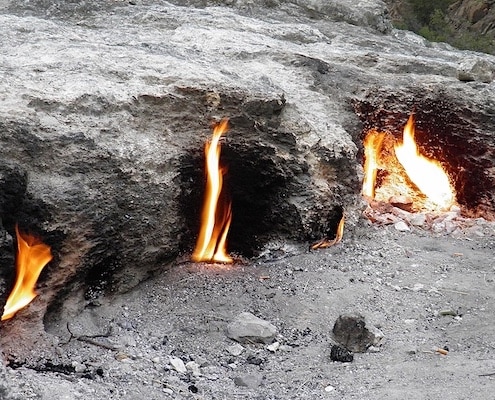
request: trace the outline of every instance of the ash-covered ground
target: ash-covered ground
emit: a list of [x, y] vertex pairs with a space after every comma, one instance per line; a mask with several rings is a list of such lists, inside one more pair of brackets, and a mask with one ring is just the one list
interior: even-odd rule
[[[346, 231], [343, 241], [332, 248], [314, 251], [288, 245], [274, 246], [259, 259], [227, 266], [179, 262], [126, 294], [102, 301], [70, 321], [45, 323], [45, 329], [56, 344], [56, 354], [46, 358], [7, 366], [0, 394], [5, 399], [260, 399], [492, 399], [495, 376], [495, 226], [479, 219], [471, 229], [457, 236], [439, 235], [417, 229], [412, 232], [398, 232], [393, 226], [379, 227], [363, 222], [357, 227]], [[332, 333], [333, 324], [340, 314], [362, 314], [368, 325], [378, 327], [384, 335], [379, 347], [364, 353], [356, 353], [352, 363], [332, 362], [329, 349], [335, 343]], [[275, 344], [246, 343], [238, 345], [226, 336], [226, 327], [243, 312], [250, 312], [277, 327]], [[448, 348], [446, 356], [435, 351]]]

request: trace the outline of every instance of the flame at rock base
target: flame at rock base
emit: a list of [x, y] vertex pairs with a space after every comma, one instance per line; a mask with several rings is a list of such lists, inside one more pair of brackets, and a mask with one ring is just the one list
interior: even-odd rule
[[229, 230], [232, 217], [231, 204], [222, 197], [223, 176], [226, 172], [224, 168], [220, 167], [220, 145], [219, 141], [221, 137], [228, 129], [228, 119], [223, 119], [214, 128], [211, 142], [205, 145], [206, 161], [206, 187], [204, 199], [200, 230], [195, 248], [191, 258], [196, 262], [211, 262], [232, 263], [233, 259], [228, 254], [226, 249], [227, 235]]
[[415, 141], [414, 116], [411, 114], [404, 128], [402, 142], [398, 143], [393, 134], [371, 130], [367, 134], [364, 140], [365, 159], [364, 164], [364, 174], [362, 193], [367, 199], [386, 203], [390, 203], [393, 199], [402, 198], [412, 199], [412, 210], [419, 211], [445, 211], [456, 204], [455, 197], [455, 191], [446, 172], [438, 161], [425, 157], [419, 153], [419, 149]]
[[438, 161], [429, 159], [419, 154], [419, 150], [415, 141], [414, 115], [411, 114], [404, 129], [402, 144], [397, 144], [394, 146], [395, 152], [397, 158], [404, 168], [409, 178], [419, 189], [426, 196], [442, 210], [447, 210], [454, 204], [455, 200], [454, 192], [448, 176], [441, 165]]
[[20, 310], [28, 305], [37, 295], [35, 289], [36, 283], [44, 267], [51, 261], [52, 257], [51, 250], [49, 246], [43, 243], [37, 238], [28, 234], [21, 234], [16, 224], [15, 230], [16, 232], [18, 250], [16, 260], [16, 281], [13, 289], [6, 302], [1, 320], [7, 320], [11, 318]]

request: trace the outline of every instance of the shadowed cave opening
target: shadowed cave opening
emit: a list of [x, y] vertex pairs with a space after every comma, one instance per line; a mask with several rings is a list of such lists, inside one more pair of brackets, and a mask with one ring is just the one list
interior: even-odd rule
[[[276, 159], [274, 148], [256, 143], [239, 143], [234, 141], [222, 145], [220, 163], [228, 169], [224, 179], [224, 187], [231, 199], [233, 216], [228, 236], [227, 250], [232, 254], [248, 258], [255, 257], [267, 242], [276, 239], [302, 241], [309, 241], [326, 236], [330, 238], [334, 237], [340, 220], [343, 214], [343, 207], [338, 205], [329, 210], [327, 216], [322, 218], [322, 224], [315, 223], [308, 233], [308, 228], [303, 228], [300, 213], [290, 200], [291, 196], [307, 196], [310, 183], [307, 164], [285, 163]], [[182, 195], [181, 206], [187, 232], [183, 237], [180, 250], [188, 253], [194, 247], [198, 232], [205, 188], [204, 153], [197, 151], [186, 156], [182, 161], [181, 179]]]
[[[253, 257], [263, 244], [271, 238], [281, 233], [290, 234], [290, 226], [298, 226], [297, 217], [288, 205], [283, 205], [283, 199], [288, 195], [287, 184], [289, 177], [287, 171], [283, 170], [273, 162], [271, 149], [261, 147], [241, 148], [231, 144], [222, 146], [221, 159], [221, 165], [226, 166], [227, 172], [224, 178], [224, 190], [231, 200], [233, 217], [228, 237], [228, 252], [246, 257]], [[187, 232], [181, 246], [182, 251], [190, 251], [194, 245], [198, 233], [206, 180], [204, 170], [204, 153], [199, 151], [188, 156], [182, 161], [181, 179], [183, 200], [181, 204]]]

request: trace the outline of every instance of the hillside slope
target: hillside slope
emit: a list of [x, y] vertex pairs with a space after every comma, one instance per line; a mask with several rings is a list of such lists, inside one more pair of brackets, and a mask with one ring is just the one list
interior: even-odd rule
[[392, 20], [397, 28], [411, 30], [422, 35], [432, 41], [443, 41], [462, 49], [468, 49], [495, 54], [495, 0], [432, 0], [428, 1], [422, 0], [385, 0], [389, 8]]

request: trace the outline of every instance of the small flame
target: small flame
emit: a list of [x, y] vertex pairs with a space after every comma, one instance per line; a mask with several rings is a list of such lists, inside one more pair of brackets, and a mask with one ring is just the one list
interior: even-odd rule
[[228, 119], [223, 119], [214, 128], [211, 142], [205, 144], [206, 162], [206, 187], [201, 222], [200, 230], [195, 249], [192, 255], [192, 260], [196, 262], [206, 261], [207, 262], [214, 262], [233, 263], [232, 259], [227, 253], [226, 246], [227, 236], [232, 217], [231, 206], [229, 201], [222, 202], [223, 197], [221, 197], [222, 192], [224, 169], [220, 167], [220, 138], [228, 129]]
[[447, 209], [454, 204], [455, 200], [454, 191], [452, 187], [448, 176], [438, 161], [429, 159], [419, 154], [419, 150], [415, 141], [414, 117], [411, 113], [403, 132], [403, 140], [402, 144], [395, 144], [394, 148], [397, 159], [401, 163], [410, 179], [419, 189], [419, 190], [438, 206], [443, 209]]
[[36, 283], [42, 270], [52, 258], [51, 250], [49, 246], [43, 243], [37, 238], [31, 235], [25, 233], [21, 235], [16, 224], [15, 228], [18, 248], [16, 260], [16, 281], [13, 289], [5, 305], [3, 314], [0, 320], [6, 320], [12, 318], [16, 312], [25, 307], [37, 296], [35, 289]]
[[342, 240], [343, 236], [345, 221], [345, 219], [344, 214], [338, 224], [336, 235], [334, 239], [333, 240], [323, 239], [318, 242], [314, 243], [311, 247], [312, 251], [313, 250], [320, 248], [327, 248], [333, 246], [337, 244]]
[[385, 137], [385, 133], [372, 130], [367, 135], [364, 141], [365, 156], [364, 167], [365, 175], [363, 181], [362, 194], [372, 199], [375, 195], [375, 185], [377, 173], [379, 166], [378, 158], [381, 150], [383, 141]]

